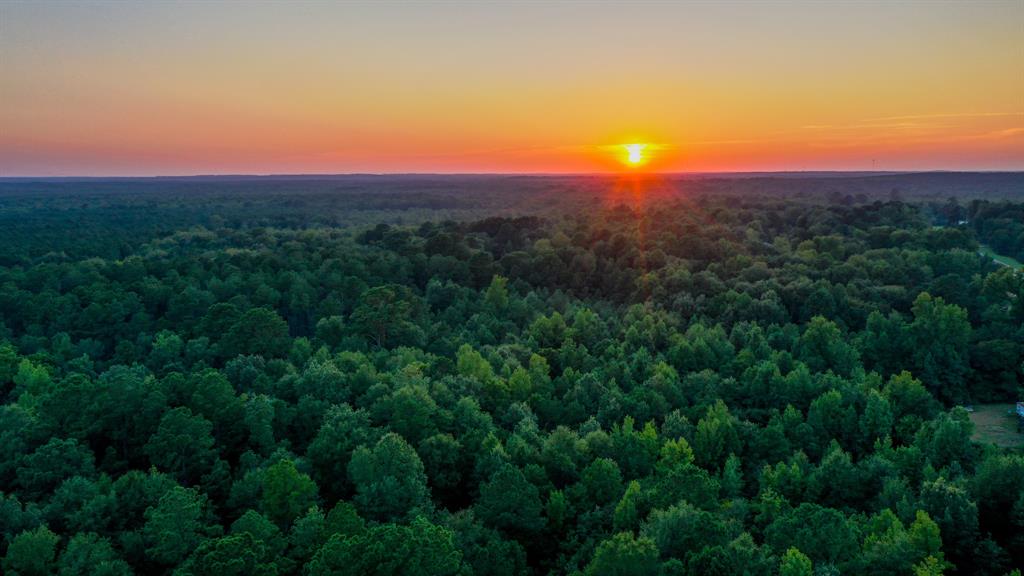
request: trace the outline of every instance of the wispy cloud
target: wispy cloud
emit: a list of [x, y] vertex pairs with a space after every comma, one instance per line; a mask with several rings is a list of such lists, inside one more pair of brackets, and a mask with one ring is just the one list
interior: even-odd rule
[[859, 123], [845, 124], [831, 124], [809, 125], [802, 126], [802, 129], [809, 130], [850, 130], [873, 129], [884, 128], [888, 129], [899, 128], [920, 128], [923, 124], [919, 122], [884, 122], [868, 121]]
[[881, 117], [870, 119], [874, 121], [922, 120], [931, 119], [954, 118], [970, 118], [993, 117], [1005, 117], [1024, 116], [1024, 112], [1019, 111], [1015, 112], [967, 112], [947, 113], [916, 115], [908, 115]]
[[1008, 138], [1018, 136], [1024, 132], [1021, 127], [1009, 127], [979, 132], [971, 129], [971, 119], [991, 119], [1024, 117], [1024, 112], [957, 112], [953, 113], [907, 115], [870, 118], [843, 124], [823, 124], [803, 125], [800, 130], [811, 140], [811, 146], [838, 147], [855, 147], [899, 142], [907, 145], [933, 143], [944, 138], [954, 138], [959, 141]]
[[993, 138], [999, 138], [1012, 137], [1020, 135], [1024, 135], [1024, 127], [1013, 127], [1005, 129], [996, 131], [989, 133], [989, 136]]

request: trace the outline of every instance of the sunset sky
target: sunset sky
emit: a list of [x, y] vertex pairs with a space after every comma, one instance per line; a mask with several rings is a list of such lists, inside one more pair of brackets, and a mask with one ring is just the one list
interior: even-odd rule
[[651, 171], [857, 170], [1024, 169], [1024, 0], [1002, 2], [724, 3], [375, 3], [98, 3], [0, 3], [0, 176], [399, 172], [599, 172], [623, 170], [617, 144], [648, 142]]

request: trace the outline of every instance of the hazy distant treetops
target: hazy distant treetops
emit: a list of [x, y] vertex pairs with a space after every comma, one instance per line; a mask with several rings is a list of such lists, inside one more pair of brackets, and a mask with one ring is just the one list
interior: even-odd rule
[[[890, 201], [890, 190], [803, 198], [812, 182], [796, 186], [785, 202], [779, 195], [655, 197], [646, 204], [495, 214], [496, 201], [477, 196], [481, 220], [412, 222], [405, 205], [435, 201], [401, 194], [376, 200], [386, 211], [348, 232], [329, 226], [335, 200], [325, 191], [297, 196], [227, 191], [196, 196], [89, 192], [78, 206], [66, 196], [52, 197], [65, 213], [44, 210], [31, 193], [11, 199], [27, 234], [11, 241], [0, 264], [0, 564], [5, 574], [800, 574], [1005, 574], [1024, 560], [1024, 457], [971, 442], [972, 422], [960, 404], [1019, 398], [1024, 377], [1024, 277], [976, 253], [980, 242], [1011, 249], [1021, 206], [1010, 202]], [[41, 228], [80, 214], [86, 233], [73, 239], [73, 228]], [[539, 185], [522, 200], [542, 198], [551, 191]]]

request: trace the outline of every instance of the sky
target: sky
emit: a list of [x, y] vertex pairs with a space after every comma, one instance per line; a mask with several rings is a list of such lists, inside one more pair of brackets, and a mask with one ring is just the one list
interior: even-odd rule
[[644, 172], [834, 170], [1024, 170], [1024, 0], [993, 2], [567, 2], [257, 2], [5, 2], [0, 3], [0, 176], [56, 176], [432, 172], [588, 173], [624, 171], [622, 143], [646, 143]]

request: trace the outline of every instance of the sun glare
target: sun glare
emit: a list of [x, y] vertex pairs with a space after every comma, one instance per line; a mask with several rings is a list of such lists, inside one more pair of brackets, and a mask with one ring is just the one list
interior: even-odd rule
[[647, 158], [645, 154], [646, 144], [638, 143], [632, 143], [630, 144], [624, 144], [623, 147], [626, 153], [625, 160], [626, 163], [631, 166], [638, 166], [646, 162]]

